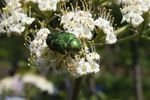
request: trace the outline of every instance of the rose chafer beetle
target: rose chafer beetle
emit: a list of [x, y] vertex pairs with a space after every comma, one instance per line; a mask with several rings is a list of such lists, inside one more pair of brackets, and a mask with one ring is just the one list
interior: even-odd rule
[[70, 54], [79, 52], [81, 49], [81, 44], [80, 40], [75, 37], [76, 36], [68, 32], [54, 32], [50, 34], [47, 36], [46, 42], [49, 48], [54, 51], [58, 52], [62, 54], [66, 54], [70, 53]]

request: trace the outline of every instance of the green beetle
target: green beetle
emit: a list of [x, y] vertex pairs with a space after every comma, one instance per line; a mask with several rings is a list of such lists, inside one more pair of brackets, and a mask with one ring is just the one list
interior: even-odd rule
[[68, 32], [56, 32], [49, 34], [47, 37], [46, 42], [49, 48], [54, 51], [58, 52], [62, 54], [75, 53], [79, 52], [81, 49], [81, 44], [80, 40], [79, 40], [75, 37], [76, 36]]

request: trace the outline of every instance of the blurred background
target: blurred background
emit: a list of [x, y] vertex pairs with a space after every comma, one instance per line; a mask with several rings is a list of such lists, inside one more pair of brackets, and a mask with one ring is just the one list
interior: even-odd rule
[[[150, 100], [150, 52], [149, 54], [150, 48], [150, 44], [149, 46], [150, 41], [146, 40], [137, 37], [133, 39], [126, 41], [120, 41], [115, 44], [110, 46], [106, 45], [97, 46], [97, 51], [101, 56], [101, 63], [100, 61], [101, 70], [97, 75], [91, 75], [87, 76], [82, 79], [81, 90], [79, 95], [78, 100]], [[51, 72], [46, 74], [42, 74], [38, 69], [27, 66], [28, 63], [29, 51], [24, 45], [24, 41], [23, 37], [17, 36], [12, 36], [9, 38], [4, 34], [0, 34], [0, 93], [0, 100], [66, 100], [70, 99], [73, 91], [73, 87], [75, 82], [75, 78], [74, 78], [68, 74], [59, 73]], [[117, 27], [121, 27], [120, 23], [121, 19], [121, 15], [118, 8], [115, 4], [110, 8], [113, 9], [112, 15], [113, 14], [115, 18], [115, 23], [117, 23]], [[125, 37], [132, 34], [129, 30], [127, 33], [117, 37], [120, 38]], [[98, 0], [95, 0], [95, 4], [98, 4]], [[3, 6], [1, 2], [0, 3], [0, 7]]]

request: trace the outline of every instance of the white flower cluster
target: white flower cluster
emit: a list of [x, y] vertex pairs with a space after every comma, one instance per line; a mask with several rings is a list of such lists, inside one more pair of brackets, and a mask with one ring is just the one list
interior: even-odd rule
[[[54, 69], [56, 69], [56, 67], [61, 67], [61, 63], [65, 63], [62, 61], [65, 61], [67, 63], [66, 69], [67, 67], [69, 71], [73, 76], [78, 77], [84, 75], [90, 74], [91, 73], [95, 73], [99, 72], [100, 68], [100, 66], [98, 62], [100, 58], [99, 54], [98, 54], [95, 52], [90, 52], [88, 48], [87, 47], [84, 51], [84, 56], [80, 57], [79, 56], [80, 54], [75, 55], [75, 59], [74, 57], [66, 56], [66, 58], [64, 58], [65, 55], [60, 54], [53, 51], [49, 49], [46, 43], [46, 38], [49, 33], [50, 35], [50, 31], [48, 29], [44, 28], [43, 28], [39, 30], [34, 38], [33, 42], [32, 40], [29, 46], [32, 60], [36, 65], [37, 66], [42, 69], [47, 68], [46, 70], [48, 71], [49, 68]], [[71, 70], [70, 71], [70, 66], [71, 62], [73, 66]], [[64, 64], [64, 65], [65, 66], [66, 64]]]
[[5, 99], [3, 100], [25, 100], [25, 98], [24, 97], [14, 96], [7, 96], [3, 98]]
[[31, 62], [32, 62], [36, 64], [36, 66], [39, 66], [37, 67], [43, 69], [43, 71], [48, 71], [49, 68], [54, 68], [55, 70], [55, 68], [59, 63], [60, 61], [61, 63], [61, 58], [60, 60], [61, 55], [49, 49], [46, 43], [46, 39], [48, 34], [50, 34], [50, 31], [46, 28], [41, 28], [36, 34], [36, 36], [35, 36], [33, 41], [30, 41], [29, 50], [30, 48], [31, 60], [30, 58]]
[[23, 94], [23, 87], [24, 85], [20, 78], [21, 77], [17, 75], [13, 77], [7, 77], [0, 81], [0, 94], [1, 94], [5, 91], [10, 91], [14, 93], [15, 94]]
[[11, 90], [15, 95], [17, 94], [22, 95], [24, 92], [24, 86], [27, 84], [31, 84], [38, 88], [42, 91], [46, 91], [50, 94], [53, 94], [57, 92], [57, 91], [54, 85], [52, 84], [54, 83], [52, 83], [45, 78], [39, 75], [31, 74], [18, 75], [20, 74], [16, 75], [12, 77], [7, 77], [1, 80], [0, 83], [0, 94], [2, 94], [5, 90], [10, 92]]
[[72, 33], [78, 38], [85, 38], [90, 40], [92, 37], [92, 32], [90, 31], [93, 31], [95, 26], [94, 25], [94, 19], [92, 18], [92, 14], [90, 12], [84, 11], [78, 10], [80, 11], [73, 12], [69, 12], [63, 15], [62, 14], [61, 21], [62, 25], [63, 23], [63, 28], [68, 32]]
[[47, 28], [43, 28], [39, 30], [36, 34], [36, 36], [35, 36], [33, 41], [31, 42], [29, 47], [30, 49], [31, 54], [37, 55], [36, 56], [36, 58], [39, 58], [41, 55], [45, 50], [44, 50], [47, 46], [46, 41], [47, 35], [51, 33], [50, 32]]
[[122, 9], [121, 10], [121, 11], [123, 15], [122, 22], [127, 21], [125, 22], [131, 23], [133, 27], [137, 27], [138, 26], [144, 21], [143, 16], [142, 18], [143, 13], [149, 11], [150, 7], [150, 1], [148, 0], [123, 0], [122, 3], [124, 5]]
[[103, 30], [103, 31], [106, 35], [106, 39], [105, 39], [107, 44], [111, 44], [116, 43], [117, 39], [115, 34], [114, 33], [113, 27], [111, 26], [110, 21], [102, 17], [97, 18], [99, 19], [94, 20], [94, 18], [92, 18], [92, 14], [88, 11], [76, 10], [78, 11], [72, 11], [65, 13], [61, 16], [61, 24], [63, 24], [63, 28], [68, 32], [72, 33], [78, 38], [82, 38], [90, 40], [92, 39], [93, 35], [92, 31], [95, 29], [95, 25], [96, 26], [101, 29]]
[[25, 0], [26, 3], [30, 2], [37, 3], [38, 4], [38, 8], [42, 11], [52, 11], [50, 10], [56, 11], [57, 9], [57, 3], [63, 0]]
[[[83, 4], [83, 10], [78, 7], [74, 8], [73, 9], [73, 5], [71, 9], [73, 10], [63, 9], [62, 12], [62, 16], [60, 16], [61, 20], [61, 24], [63, 25], [64, 30], [75, 35], [79, 40], [92, 40], [92, 39], [94, 35], [93, 33], [96, 28], [97, 30], [97, 27], [103, 31], [106, 36], [105, 40], [107, 44], [111, 44], [116, 43], [117, 39], [115, 33], [114, 35], [114, 30], [112, 26], [112, 22], [113, 22], [111, 15], [110, 17], [110, 12], [105, 9], [100, 9], [100, 13], [103, 12], [102, 15], [98, 14], [100, 15], [96, 20], [92, 14], [89, 9], [90, 8]], [[100, 55], [96, 53], [94, 49], [90, 52], [88, 47], [87, 46], [86, 42], [82, 42], [83, 48], [82, 52], [78, 55], [78, 54], [73, 57], [68, 57], [67, 60], [68, 64], [67, 65], [68, 69], [75, 77], [79, 77], [83, 75], [86, 75], [92, 73], [96, 73], [100, 71], [100, 67], [99, 63]], [[93, 47], [92, 45], [91, 47]]]
[[29, 25], [36, 19], [28, 17], [23, 8], [21, 8], [22, 4], [21, 6], [20, 0], [5, 0], [6, 4], [6, 5], [3, 9], [1, 13], [0, 24], [0, 33], [8, 33], [6, 34], [11, 35], [11, 33], [22, 34], [20, 33], [24, 32], [25, 28], [25, 25]]
[[[61, 63], [64, 63], [63, 60], [69, 59], [66, 63], [70, 63], [73, 62], [74, 67], [72, 68], [74, 69], [69, 71], [76, 77], [84, 75], [91, 73], [96, 73], [100, 71], [99, 65], [96, 61], [100, 59], [100, 55], [95, 52], [89, 52], [88, 47], [85, 51], [85, 56], [81, 58], [80, 56], [79, 58], [77, 54], [75, 58], [75, 59], [69, 56], [68, 56], [64, 59], [63, 58], [65, 55], [60, 54], [53, 51], [49, 49], [46, 43], [46, 39], [48, 34], [50, 34], [50, 31], [48, 29], [44, 28], [41, 28], [36, 34], [33, 41], [31, 41], [29, 47], [31, 55], [31, 60], [35, 63], [38, 68], [44, 69], [44, 68], [48, 71], [49, 68], [54, 69], [56, 69], [56, 67], [61, 67]], [[68, 66], [66, 66], [68, 69], [69, 70]], [[71, 58], [71, 62], [70, 61]]]
[[[93, 16], [91, 12], [90, 4], [83, 4], [83, 9], [76, 5], [76, 8], [73, 8], [73, 5], [71, 5], [72, 10], [70, 10], [66, 7], [65, 6], [63, 11], [61, 8], [62, 14], [60, 17], [61, 18], [61, 22], [59, 22], [63, 25], [64, 35], [66, 31], [67, 32], [74, 34], [81, 44], [81, 50], [75, 54], [69, 54], [71, 53], [63, 54], [54, 51], [49, 48], [46, 42], [47, 36], [51, 33], [49, 29], [47, 28], [42, 28], [38, 30], [35, 24], [36, 29], [33, 29], [35, 33], [36, 34], [33, 33], [34, 40], [31, 41], [31, 37], [29, 37], [26, 31], [25, 34], [25, 38], [29, 44], [25, 44], [29, 47], [30, 51], [31, 57], [29, 60], [31, 65], [33, 63], [40, 68], [41, 68], [41, 70], [45, 69], [45, 71], [49, 71], [50, 67], [52, 69], [56, 69], [62, 65], [66, 67], [73, 75], [77, 77], [88, 74], [92, 73], [96, 73], [100, 71], [100, 67], [99, 63], [100, 55], [96, 53], [95, 47], [93, 45], [93, 41], [91, 41], [94, 36], [94, 32], [98, 33], [96, 34], [101, 34], [97, 32], [97, 30], [98, 29], [102, 30], [105, 36], [105, 41], [107, 44], [111, 44], [116, 43], [117, 39], [112, 25], [113, 21], [111, 15], [110, 17], [110, 12], [105, 9], [100, 10], [100, 14], [96, 14], [96, 16]], [[35, 19], [27, 16], [27, 14], [25, 13], [24, 4], [26, 5], [26, 3], [31, 4], [35, 3], [39, 9], [39, 10], [44, 11], [56, 11], [58, 2], [63, 1], [65, 0], [23, 0], [25, 1], [19, 0], [6, 0], [6, 6], [3, 10], [1, 15], [0, 24], [0, 30], [1, 32], [5, 32], [9, 35], [12, 33], [16, 33], [20, 34], [25, 31], [26, 26], [26, 25], [30, 25]], [[46, 23], [47, 20], [42, 19], [42, 20], [37, 18], [41, 18], [43, 13], [46, 13], [44, 12], [40, 12], [39, 16], [35, 13], [37, 12], [32, 13], [32, 9], [25, 8], [28, 10], [27, 12], [31, 12], [32, 16], [35, 16], [36, 20], [36, 22], [40, 24], [39, 27], [41, 24], [41, 27], [49, 26], [49, 24], [53, 18], [49, 18], [49, 22]], [[67, 41], [68, 44], [71, 41]], [[63, 45], [63, 43], [59, 45]], [[59, 50], [59, 46], [58, 44], [58, 48]], [[66, 49], [65, 47], [62, 49]], [[88, 49], [92, 49], [91, 51]], [[27, 28], [26, 30], [29, 31]], [[44, 89], [46, 89], [45, 86]], [[39, 86], [38, 84], [36, 85]]]
[[100, 64], [99, 66], [100, 55], [98, 53], [94, 52], [89, 52], [87, 49], [84, 57], [80, 57], [77, 55], [76, 54], [75, 59], [69, 58], [68, 59], [68, 69], [72, 74], [73, 76], [78, 77], [89, 74], [96, 73], [100, 71]]
[[46, 91], [50, 94], [54, 94], [56, 91], [56, 90], [53, 84], [43, 77], [38, 75], [30, 74], [25, 74], [24, 76], [23, 74], [22, 80], [24, 84], [28, 84], [26, 83], [34, 85], [42, 91]]
[[100, 17], [99, 18], [94, 21], [96, 22], [94, 22], [97, 27], [103, 30], [103, 31], [106, 35], [106, 36], [105, 40], [107, 44], [111, 44], [116, 43], [117, 39], [115, 33], [114, 35], [114, 30], [109, 21], [106, 20]]

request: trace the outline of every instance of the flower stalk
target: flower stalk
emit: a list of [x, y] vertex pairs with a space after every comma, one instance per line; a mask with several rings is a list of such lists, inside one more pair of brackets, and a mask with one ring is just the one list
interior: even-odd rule
[[78, 97], [80, 92], [82, 80], [82, 77], [80, 77], [76, 79], [75, 82], [73, 91], [72, 95], [71, 100], [78, 100]]

